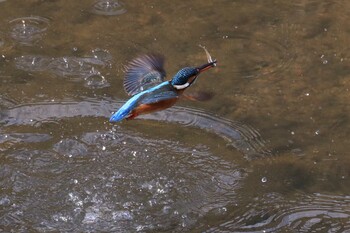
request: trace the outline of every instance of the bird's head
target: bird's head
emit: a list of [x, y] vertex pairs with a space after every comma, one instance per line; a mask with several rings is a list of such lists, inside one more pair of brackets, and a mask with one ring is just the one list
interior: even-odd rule
[[172, 78], [171, 82], [172, 86], [178, 90], [183, 90], [192, 85], [197, 78], [200, 73], [209, 69], [216, 66], [216, 60], [213, 61], [198, 67], [186, 67], [178, 71], [178, 73]]

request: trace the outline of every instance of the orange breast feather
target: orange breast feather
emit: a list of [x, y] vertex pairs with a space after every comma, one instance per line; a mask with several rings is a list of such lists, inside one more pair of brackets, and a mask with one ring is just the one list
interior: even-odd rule
[[178, 99], [176, 98], [172, 98], [174, 99], [163, 100], [165, 101], [160, 101], [156, 103], [148, 104], [142, 104], [137, 107], [132, 111], [130, 116], [126, 119], [132, 119], [139, 115], [148, 113], [156, 111], [165, 109], [170, 107], [175, 104]]

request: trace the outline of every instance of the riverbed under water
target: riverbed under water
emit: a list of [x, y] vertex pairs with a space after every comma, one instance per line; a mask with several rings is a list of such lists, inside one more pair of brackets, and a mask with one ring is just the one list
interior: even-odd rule
[[[253, 0], [187, 1], [47, 0], [0, 0], [0, 231], [8, 232], [350, 232], [350, 161], [349, 154], [350, 48], [349, 44], [350, 32], [349, 2], [344, 0], [257, 1]], [[109, 123], [108, 119], [128, 98], [123, 89], [124, 65], [139, 54], [158, 52], [166, 57], [166, 68], [169, 80], [181, 67], [201, 65], [206, 62], [205, 52], [198, 45], [205, 46], [218, 62], [218, 66], [201, 75], [189, 91], [209, 91], [214, 98], [206, 102], [182, 101], [170, 109], [116, 124]]]

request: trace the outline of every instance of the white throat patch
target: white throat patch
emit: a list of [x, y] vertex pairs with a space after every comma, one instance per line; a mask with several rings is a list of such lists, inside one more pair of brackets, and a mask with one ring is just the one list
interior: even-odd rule
[[190, 85], [187, 81], [185, 84], [181, 85], [174, 85], [172, 86], [178, 90], [184, 89], [188, 87]]

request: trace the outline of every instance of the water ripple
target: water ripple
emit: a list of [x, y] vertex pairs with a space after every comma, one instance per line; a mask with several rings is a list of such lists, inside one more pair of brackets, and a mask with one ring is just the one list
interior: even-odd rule
[[[270, 154], [269, 150], [265, 147], [265, 143], [261, 137], [258, 131], [250, 126], [213, 116], [202, 111], [188, 108], [175, 107], [170, 109], [152, 114], [141, 116], [140, 118], [152, 120], [170, 122], [197, 128], [202, 129], [215, 134], [225, 139], [235, 148], [239, 150], [249, 159], [256, 157], [266, 156]], [[107, 101], [93, 102], [86, 101], [80, 102], [54, 103], [31, 104], [27, 105], [17, 106], [6, 111], [1, 112], [0, 117], [0, 123], [7, 125], [35, 125], [39, 123], [51, 122], [66, 118], [79, 117], [101, 117], [108, 118], [113, 110], [122, 105], [122, 102], [111, 104], [113, 101], [105, 100]]]
[[[235, 33], [229, 36], [224, 40], [223, 45], [227, 51], [226, 55], [230, 57], [227, 61], [235, 61], [231, 64], [223, 64], [230, 67], [235, 76], [246, 78], [256, 78], [280, 72], [288, 68], [295, 57], [293, 53], [290, 49], [290, 40], [286, 39], [287, 35], [282, 35], [281, 41], [277, 41], [266, 38], [262, 38], [251, 36], [247, 33], [241, 32], [243, 33]], [[278, 33], [288, 34], [287, 30], [285, 27]]]
[[91, 11], [93, 13], [98, 15], [102, 15], [111, 16], [120, 15], [125, 13], [128, 11], [124, 8], [124, 4], [120, 1], [116, 0], [99, 0], [92, 6]]
[[0, 137], [0, 151], [4, 151], [8, 149], [12, 148], [16, 145], [27, 143], [35, 143], [44, 142], [49, 140], [53, 137], [48, 134], [36, 133], [5, 133], [1, 132]]
[[57, 76], [75, 76], [82, 77], [85, 82], [87, 87], [96, 88], [101, 88], [109, 86], [109, 84], [100, 71], [97, 70], [96, 66], [103, 67], [110, 67], [112, 58], [108, 51], [104, 50], [97, 49], [92, 51], [91, 56], [85, 57], [57, 57], [57, 58], [45, 56], [37, 55], [25, 55], [15, 58], [15, 64], [18, 69], [30, 72], [49, 72]]
[[45, 18], [37, 16], [32, 16], [30, 17], [25, 17], [14, 19], [9, 22], [12, 26], [12, 30], [10, 34], [11, 38], [22, 44], [27, 45], [31, 45], [39, 41], [43, 36], [49, 25], [49, 20]]
[[[239, 213], [238, 216], [224, 223], [217, 227], [213, 227], [205, 232], [249, 232], [253, 233], [258, 232], [319, 232], [344, 232], [350, 230], [350, 196], [340, 196], [319, 194], [309, 195], [297, 194], [296, 199], [289, 199], [287, 200], [275, 193], [266, 194], [262, 199], [256, 199], [246, 206], [246, 213]], [[262, 207], [261, 203], [266, 203]]]
[[213, 209], [222, 208], [234, 200], [239, 183], [244, 176], [244, 172], [233, 164], [213, 154], [204, 146], [187, 147], [181, 143], [160, 139], [150, 139], [131, 131], [120, 128], [116, 131], [104, 131], [94, 132], [86, 128], [80, 133], [74, 132], [74, 138], [65, 138], [49, 144], [47, 149], [41, 150], [34, 146], [7, 152], [6, 159], [12, 161], [2, 168], [0, 183], [3, 189], [9, 189], [11, 193], [11, 200], [3, 199], [4, 203], [16, 203], [3, 210], [0, 222], [6, 231], [19, 228], [24, 229], [28, 226], [25, 222], [30, 222], [30, 228], [42, 232], [52, 231], [95, 232], [175, 231], [179, 232], [190, 229], [195, 225], [200, 217]]

